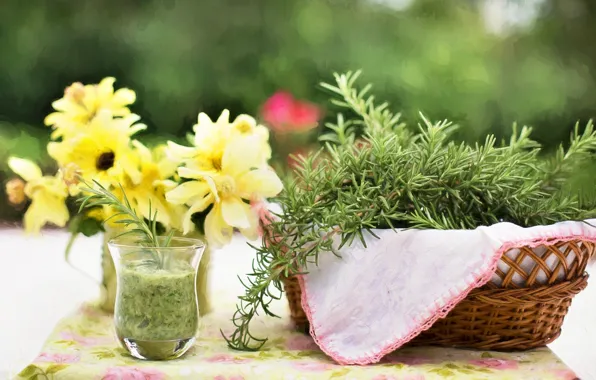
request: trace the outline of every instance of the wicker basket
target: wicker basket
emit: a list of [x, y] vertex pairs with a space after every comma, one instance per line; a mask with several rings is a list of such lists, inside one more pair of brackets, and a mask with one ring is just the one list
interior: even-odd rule
[[[516, 255], [504, 255], [492, 281], [480, 288], [474, 290], [444, 318], [439, 320], [428, 330], [419, 335], [409, 344], [416, 345], [433, 345], [490, 350], [502, 350], [506, 351], [525, 350], [543, 346], [553, 341], [560, 335], [562, 323], [574, 296], [587, 286], [586, 266], [595, 249], [595, 244], [587, 241], [576, 240], [540, 246], [535, 248], [523, 247], [515, 249]], [[290, 307], [291, 317], [299, 330], [308, 333], [308, 321], [301, 305], [301, 290], [296, 277], [284, 278], [284, 288]]]

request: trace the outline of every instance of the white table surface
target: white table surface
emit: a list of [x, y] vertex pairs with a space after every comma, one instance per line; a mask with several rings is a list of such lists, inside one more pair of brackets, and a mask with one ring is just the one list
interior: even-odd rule
[[[100, 237], [77, 239], [71, 256], [73, 264], [94, 278], [88, 277], [69, 266], [63, 259], [63, 252], [68, 236], [64, 231], [44, 231], [41, 236], [28, 236], [18, 229], [0, 229], [1, 254], [0, 279], [0, 380], [10, 378], [33, 360], [57, 322], [81, 303], [99, 297], [100, 265]], [[585, 291], [576, 296], [570, 311], [565, 320], [562, 336], [549, 347], [584, 380], [596, 380], [596, 279]], [[234, 304], [236, 295], [242, 290], [236, 275], [248, 273], [254, 253], [241, 238], [237, 238], [230, 246], [212, 253], [212, 285], [214, 290], [224, 289], [231, 299], [221, 300], [228, 304]], [[287, 304], [280, 300], [275, 309], [287, 308]]]

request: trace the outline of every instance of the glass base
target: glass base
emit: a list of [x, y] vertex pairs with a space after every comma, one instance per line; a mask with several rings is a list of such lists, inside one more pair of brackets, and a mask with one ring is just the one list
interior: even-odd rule
[[169, 360], [178, 358], [185, 354], [194, 343], [196, 338], [194, 337], [184, 339], [172, 340], [151, 341], [139, 340], [132, 338], [119, 338], [120, 342], [124, 345], [133, 357], [144, 360]]

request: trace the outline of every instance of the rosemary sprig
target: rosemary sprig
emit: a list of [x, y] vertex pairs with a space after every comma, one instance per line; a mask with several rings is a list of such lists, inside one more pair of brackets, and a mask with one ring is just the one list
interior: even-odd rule
[[[157, 248], [169, 246], [175, 230], [171, 230], [165, 238], [162, 243], [157, 232], [157, 217], [158, 211], [152, 212], [151, 204], [149, 201], [149, 208], [148, 212], [150, 216], [147, 223], [143, 217], [139, 215], [131, 204], [122, 185], [118, 183], [118, 187], [122, 196], [122, 200], [97, 181], [93, 180], [91, 185], [82, 178], [79, 178], [80, 182], [85, 186], [81, 188], [82, 193], [86, 195], [80, 199], [80, 207], [79, 212], [86, 208], [102, 207], [106, 206], [110, 208], [114, 213], [103, 221], [104, 224], [113, 219], [113, 223], [120, 225], [126, 230], [115, 237], [116, 238], [127, 235], [136, 235], [140, 237], [139, 241], [147, 247]], [[159, 250], [149, 250], [154, 254], [154, 258], [160, 267], [164, 266], [164, 257]]]
[[225, 337], [230, 347], [240, 350], [257, 350], [265, 344], [266, 338], [255, 336], [250, 330], [250, 321], [262, 310], [265, 315], [276, 316], [268, 309], [271, 301], [282, 297], [282, 278], [298, 274], [317, 264], [320, 253], [332, 254], [335, 240], [340, 246], [349, 245], [356, 239], [365, 244], [364, 235], [377, 228], [468, 229], [505, 221], [522, 226], [545, 225], [564, 220], [579, 220], [596, 216], [596, 191], [584, 192], [565, 185], [596, 150], [596, 135], [590, 122], [582, 135], [576, 127], [567, 150], [562, 146], [553, 158], [543, 157], [540, 146], [530, 138], [530, 128], [515, 129], [509, 141], [498, 145], [494, 136], [488, 136], [482, 144], [455, 143], [451, 136], [455, 127], [446, 121], [433, 123], [423, 117], [417, 133], [410, 133], [402, 123], [398, 123], [399, 114], [393, 114], [386, 104], [376, 105], [369, 86], [360, 91], [353, 86], [359, 73], [335, 75], [336, 85], [327, 84], [322, 86], [340, 98], [333, 103], [348, 110], [350, 117], [337, 114], [337, 124], [327, 124], [332, 133], [323, 137], [324, 149], [301, 160], [294, 173], [294, 177], [277, 200], [282, 210], [267, 227], [262, 246], [257, 248], [252, 271], [242, 283], [245, 288], [232, 319], [236, 330], [230, 335]]

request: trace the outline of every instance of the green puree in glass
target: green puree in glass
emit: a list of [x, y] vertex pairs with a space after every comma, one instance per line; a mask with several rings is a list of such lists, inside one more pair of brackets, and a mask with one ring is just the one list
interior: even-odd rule
[[173, 263], [167, 270], [159, 269], [153, 262], [130, 262], [121, 267], [121, 272], [118, 277], [119, 285], [119, 292], [116, 305], [116, 330], [120, 339], [132, 339], [146, 341], [178, 340], [194, 337], [198, 327], [198, 317], [195, 290], [195, 271], [188, 263], [182, 262]]

